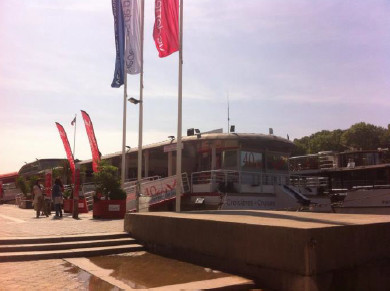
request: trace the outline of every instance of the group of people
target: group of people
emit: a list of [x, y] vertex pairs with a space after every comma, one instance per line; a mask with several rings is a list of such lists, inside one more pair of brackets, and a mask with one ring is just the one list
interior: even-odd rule
[[64, 188], [61, 179], [57, 178], [52, 189], [52, 193], [51, 198], [43, 194], [43, 190], [41, 186], [37, 180], [32, 190], [34, 197], [33, 201], [34, 209], [36, 212], [36, 217], [39, 218], [41, 213], [47, 217], [51, 214], [51, 202], [53, 201], [55, 212], [56, 212], [55, 217], [59, 218], [62, 217], [62, 206], [63, 200], [62, 193]]

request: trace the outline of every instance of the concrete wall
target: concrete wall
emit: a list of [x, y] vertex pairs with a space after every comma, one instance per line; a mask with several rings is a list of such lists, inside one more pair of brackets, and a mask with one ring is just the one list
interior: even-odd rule
[[[252, 223], [242, 223], [240, 215], [229, 221], [202, 219], [202, 214], [189, 216], [185, 214], [126, 214], [125, 221], [125, 230], [152, 250], [202, 264], [217, 266], [224, 270], [254, 277], [265, 286], [279, 290], [331, 290], [335, 287], [344, 285], [363, 284], [373, 290], [385, 281], [389, 281], [389, 277], [384, 270], [390, 271], [390, 222], [384, 222], [364, 224], [356, 224], [344, 222], [334, 225], [307, 228], [297, 227], [292, 222], [290, 227]], [[371, 273], [370, 279], [365, 277], [364, 273]]]

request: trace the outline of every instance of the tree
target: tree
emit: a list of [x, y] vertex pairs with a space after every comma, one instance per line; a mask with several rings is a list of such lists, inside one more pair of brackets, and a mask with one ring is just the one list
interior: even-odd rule
[[387, 129], [370, 124], [366, 124], [365, 122], [361, 122], [353, 125], [347, 130], [343, 134], [341, 138], [343, 143], [348, 146], [356, 149], [369, 150], [378, 148], [381, 144], [381, 138], [385, 133]]
[[387, 128], [365, 123], [364, 121], [353, 125], [347, 130], [338, 129], [333, 131], [325, 130], [315, 133], [309, 136], [306, 136], [300, 139], [295, 139], [294, 143], [296, 147], [292, 154], [292, 156], [302, 155], [321, 152], [319, 151], [334, 151], [341, 152], [350, 149], [354, 149], [371, 150], [379, 148], [388, 148], [390, 145], [390, 123]]
[[23, 195], [26, 196], [28, 192], [28, 186], [27, 182], [25, 178], [21, 176], [18, 176], [17, 181], [16, 179], [16, 184], [18, 188], [22, 191]]
[[98, 172], [93, 173], [94, 179], [96, 186], [96, 192], [105, 195], [106, 199], [117, 200], [121, 200], [126, 199], [126, 193], [121, 187], [120, 179], [118, 175], [118, 168], [109, 164], [106, 161], [102, 160], [98, 163]]
[[293, 155], [303, 155], [308, 154], [317, 153], [321, 151], [343, 151], [346, 147], [342, 145], [341, 138], [344, 131], [339, 129], [333, 131], [323, 130], [319, 132], [313, 134], [308, 137], [308, 135], [300, 139], [295, 139], [294, 144], [296, 145], [296, 149], [294, 150]]

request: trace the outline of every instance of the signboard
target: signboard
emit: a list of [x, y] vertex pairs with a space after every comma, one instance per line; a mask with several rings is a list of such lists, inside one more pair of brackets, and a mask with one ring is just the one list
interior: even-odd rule
[[267, 197], [245, 196], [228, 196], [223, 199], [223, 203], [221, 209], [225, 210], [242, 209], [259, 209], [263, 210], [270, 209], [275, 209], [276, 202], [274, 197]]
[[118, 204], [109, 204], [108, 207], [108, 211], [120, 211], [120, 205]]
[[[172, 176], [167, 178], [156, 180], [149, 182], [141, 184], [140, 190], [141, 196], [149, 197], [149, 203], [148, 201], [149, 206], [155, 204], [168, 200], [176, 198], [176, 176]], [[135, 187], [132, 191], [127, 194], [126, 208], [127, 211], [135, 208], [134, 204], [135, 196], [136, 198]], [[183, 194], [183, 184], [181, 191]]]
[[263, 167], [263, 157], [262, 153], [257, 152], [241, 151], [241, 168], [244, 170], [248, 170], [253, 169], [251, 170], [258, 169], [262, 169]]

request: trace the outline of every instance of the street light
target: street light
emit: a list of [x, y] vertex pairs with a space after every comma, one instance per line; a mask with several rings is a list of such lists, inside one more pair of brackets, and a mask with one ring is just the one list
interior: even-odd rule
[[131, 96], [128, 100], [129, 102], [135, 104], [135, 105], [142, 102], [141, 100], [136, 99], [132, 97]]

